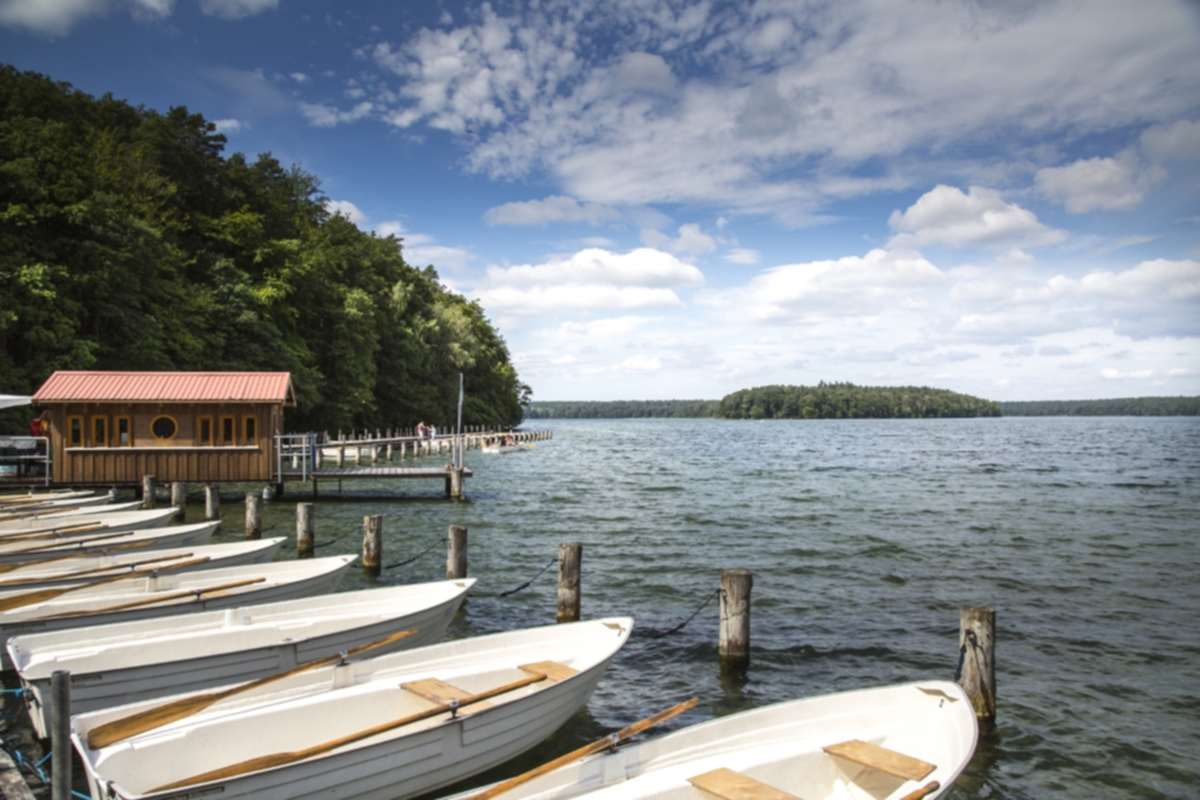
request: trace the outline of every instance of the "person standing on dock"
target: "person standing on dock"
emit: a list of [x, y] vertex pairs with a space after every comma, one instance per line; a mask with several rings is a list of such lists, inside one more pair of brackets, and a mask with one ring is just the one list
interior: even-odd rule
[[426, 427], [423, 421], [419, 421], [415, 429], [416, 435], [418, 439], [424, 439], [426, 432]]
[[430, 424], [429, 429], [429, 437], [431, 441], [435, 440], [437, 435], [436, 426]]

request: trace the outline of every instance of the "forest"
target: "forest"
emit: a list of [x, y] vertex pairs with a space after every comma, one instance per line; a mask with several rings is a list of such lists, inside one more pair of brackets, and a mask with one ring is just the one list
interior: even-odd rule
[[[404, 261], [402, 240], [362, 231], [344, 217], [328, 213], [318, 177], [266, 154], [225, 153], [226, 140], [205, 117], [177, 106], [162, 114], [106, 95], [96, 98], [43, 76], [0, 65], [0, 349], [0, 393], [29, 394], [55, 369], [172, 370], [288, 370], [293, 376], [299, 408], [289, 412], [288, 427], [294, 430], [411, 426], [421, 419], [441, 426], [450, 423], [456, 407], [459, 371], [466, 377], [465, 423], [512, 426], [520, 421], [531, 390], [519, 381], [506, 345], [477, 303], [444, 289], [432, 264], [419, 267]], [[10, 413], [5, 427], [18, 425]]]
[[1000, 410], [995, 402], [943, 389], [913, 386], [885, 387], [860, 386], [843, 382], [821, 383], [815, 386], [772, 385], [741, 390], [725, 396], [720, 402], [720, 415], [732, 419], [830, 419], [963, 417], [1000, 416]]
[[526, 416], [530, 419], [570, 418], [690, 418], [719, 416], [720, 406], [719, 401], [711, 400], [622, 400], [618, 401], [533, 401], [527, 409]]
[[1086, 400], [1044, 401], [1013, 401], [1000, 403], [1001, 412], [1005, 416], [1200, 416], [1200, 396], [1161, 396]]

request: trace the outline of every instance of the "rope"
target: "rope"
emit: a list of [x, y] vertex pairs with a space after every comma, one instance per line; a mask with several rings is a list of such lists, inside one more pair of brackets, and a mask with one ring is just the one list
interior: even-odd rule
[[314, 549], [317, 549], [329, 546], [335, 544], [339, 541], [335, 539], [332, 539], [327, 541], [319, 543], [314, 543]]
[[384, 565], [383, 569], [388, 570], [399, 567], [406, 566], [418, 560], [432, 551], [440, 545], [442, 541], [440, 537], [436, 537], [430, 546], [413, 557], [400, 561]]
[[672, 628], [664, 631], [649, 631], [645, 634], [647, 637], [656, 639], [671, 635], [681, 630], [689, 623], [705, 608], [710, 604], [715, 597], [719, 597], [721, 593], [721, 589], [717, 589], [710, 592], [706, 593], [702, 601], [685, 620]]
[[[960, 649], [957, 665], [955, 672], [954, 682], [957, 683], [961, 681], [967, 647], [965, 640]], [[972, 634], [974, 633], [968, 630], [968, 633]]]
[[506, 597], [521, 591], [527, 588], [551, 566], [557, 561], [557, 558], [551, 558], [531, 579], [511, 590], [499, 594], [498, 597]]

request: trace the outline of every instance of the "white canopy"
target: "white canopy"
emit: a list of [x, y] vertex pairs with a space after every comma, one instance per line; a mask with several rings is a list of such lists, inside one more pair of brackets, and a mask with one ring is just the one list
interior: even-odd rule
[[8, 395], [0, 394], [0, 409], [30, 405], [31, 403], [31, 397], [27, 396]]

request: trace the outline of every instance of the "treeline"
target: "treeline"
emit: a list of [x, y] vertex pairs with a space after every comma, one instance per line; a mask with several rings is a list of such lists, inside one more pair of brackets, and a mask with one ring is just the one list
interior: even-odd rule
[[630, 400], [626, 401], [534, 401], [527, 407], [526, 416], [530, 419], [576, 418], [687, 418], [719, 416], [720, 402], [713, 400]]
[[1142, 397], [1087, 400], [1045, 401], [1015, 401], [1001, 402], [1000, 406], [1003, 416], [1200, 416], [1200, 397], [1177, 396], [1173, 397]]
[[947, 390], [916, 386], [882, 387], [858, 386], [851, 383], [821, 383], [816, 386], [773, 385], [746, 389], [725, 396], [720, 402], [720, 416], [733, 419], [819, 419], [973, 417], [1000, 415], [999, 405], [995, 402]]
[[30, 393], [55, 369], [202, 370], [291, 370], [300, 407], [288, 415], [291, 429], [410, 426], [420, 419], [443, 426], [451, 420], [456, 404], [459, 370], [466, 374], [465, 422], [508, 425], [519, 422], [529, 390], [519, 382], [504, 341], [476, 304], [443, 288], [432, 265], [419, 270], [404, 261], [399, 239], [366, 233], [326, 210], [318, 178], [296, 167], [286, 167], [270, 155], [223, 154], [226, 141], [205, 118], [179, 106], [161, 114], [105, 95], [97, 99], [40, 75], [0, 67], [0, 393]]

